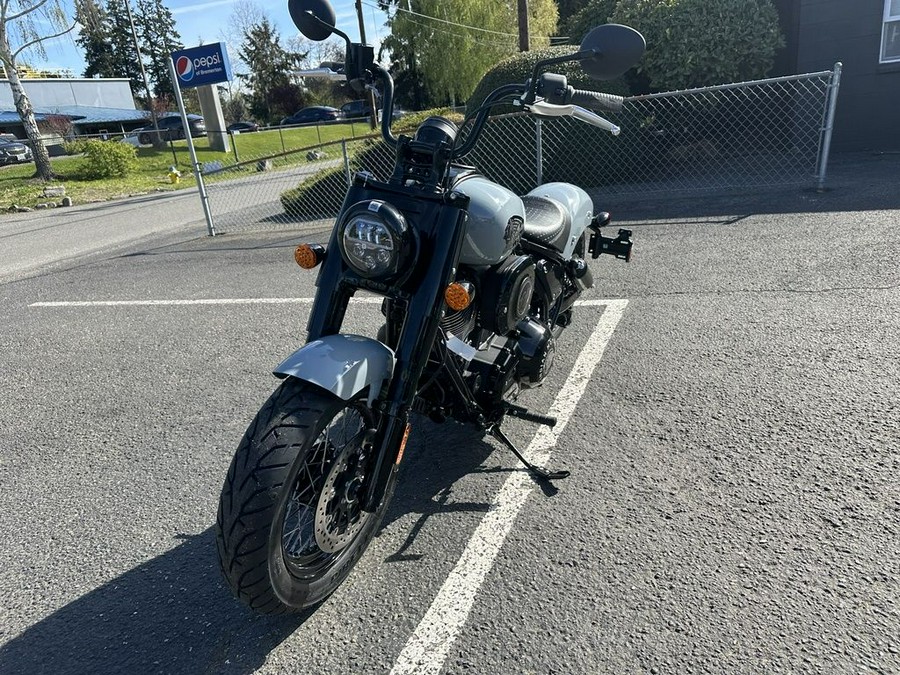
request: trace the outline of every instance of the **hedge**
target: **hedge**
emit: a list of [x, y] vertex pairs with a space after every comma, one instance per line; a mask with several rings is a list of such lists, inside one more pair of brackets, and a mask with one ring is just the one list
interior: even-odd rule
[[783, 45], [776, 9], [770, 0], [620, 0], [611, 18], [613, 22], [628, 25], [640, 31], [647, 41], [647, 52], [636, 68], [637, 73], [647, 80], [651, 91], [667, 91], [763, 78], [772, 67], [776, 50]]
[[[513, 83], [521, 83], [530, 78], [536, 63], [541, 60], [574, 53], [577, 49], [576, 45], [575, 46], [549, 47], [543, 49], [520, 53], [501, 62], [486, 73], [475, 89], [467, 104], [467, 114], [479, 108], [490, 92], [503, 85]], [[629, 89], [623, 78], [600, 82], [589, 77], [582, 69], [578, 61], [553, 65], [550, 70], [566, 76], [570, 85], [576, 88], [594, 90], [624, 96], [630, 95]], [[512, 106], [499, 106], [493, 109], [493, 115], [513, 112]]]

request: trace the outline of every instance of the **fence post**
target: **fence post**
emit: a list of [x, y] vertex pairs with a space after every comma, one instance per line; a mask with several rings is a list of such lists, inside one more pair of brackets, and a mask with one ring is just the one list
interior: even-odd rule
[[347, 182], [348, 188], [351, 184], [351, 175], [346, 139], [342, 139], [341, 143], [343, 158], [344, 165], [345, 175]]
[[282, 152], [286, 152], [283, 135], [283, 129], [280, 125], [279, 128], [279, 132], [280, 140], [282, 148]]
[[542, 120], [539, 118], [535, 118], [536, 124], [536, 186], [543, 184], [542, 169], [543, 160], [542, 141]]
[[827, 110], [822, 131], [822, 140], [817, 177], [817, 191], [824, 191], [828, 162], [830, 153], [831, 143], [837, 100], [841, 78], [842, 62], [836, 62], [828, 87]]

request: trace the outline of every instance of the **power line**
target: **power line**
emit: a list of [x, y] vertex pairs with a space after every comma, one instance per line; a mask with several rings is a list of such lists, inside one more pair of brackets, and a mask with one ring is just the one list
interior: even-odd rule
[[[398, 7], [394, 9], [406, 14], [410, 14], [430, 20], [461, 28], [489, 33], [500, 36], [519, 39], [517, 34], [499, 32], [459, 23], [452, 22]], [[426, 24], [407, 17], [406, 21], [420, 27], [458, 37], [471, 40], [477, 44], [494, 47], [508, 47], [508, 44], [499, 42], [487, 42], [478, 40], [471, 36]], [[547, 39], [552, 46], [554, 40], [568, 41], [568, 36], [535, 36], [530, 38], [530, 44]], [[376, 6], [363, 0], [363, 4], [380, 9]], [[565, 44], [565, 42], [557, 42], [557, 44]]]
[[[507, 37], [517, 38], [518, 34], [499, 32], [459, 23], [453, 22], [417, 12], [397, 6], [395, 10], [399, 12], [407, 13], [434, 21], [458, 27], [492, 34]], [[376, 6], [363, 0], [363, 4], [376, 7]]]

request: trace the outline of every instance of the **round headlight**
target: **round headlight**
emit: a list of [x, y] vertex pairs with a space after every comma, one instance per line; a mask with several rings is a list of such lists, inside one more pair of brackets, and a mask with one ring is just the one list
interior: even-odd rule
[[410, 250], [411, 234], [404, 217], [396, 208], [379, 200], [368, 200], [354, 205], [345, 213], [339, 233], [340, 249], [346, 263], [361, 276], [374, 279], [388, 278], [395, 275], [401, 270]]

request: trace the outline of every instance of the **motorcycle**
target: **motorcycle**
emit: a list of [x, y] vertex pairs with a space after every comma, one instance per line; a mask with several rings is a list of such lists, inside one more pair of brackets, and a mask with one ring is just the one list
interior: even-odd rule
[[[444, 117], [428, 117], [411, 136], [392, 134], [393, 82], [388, 70], [375, 62], [373, 47], [353, 42], [335, 26], [335, 14], [327, 0], [288, 0], [292, 20], [309, 40], [323, 40], [335, 33], [347, 42], [345, 70], [348, 82], [359, 90], [381, 84], [383, 105], [381, 135], [397, 153], [393, 172], [386, 183], [363, 171], [354, 176], [327, 246], [304, 243], [294, 253], [300, 267], [319, 270], [306, 343], [273, 371], [283, 381], [251, 422], [234, 456], [221, 492], [216, 525], [217, 550], [224, 576], [232, 592], [255, 611], [273, 614], [299, 611], [323, 601], [346, 578], [375, 535], [390, 500], [411, 427], [411, 413], [473, 424], [509, 448], [538, 481], [557, 480], [569, 474], [531, 465], [500, 428], [507, 415], [552, 426], [556, 420], [517, 404], [518, 393], [543, 384], [553, 364], [556, 340], [572, 320], [575, 301], [594, 284], [586, 258], [609, 254], [629, 261], [633, 244], [629, 230], [607, 238], [600, 231], [611, 219], [606, 212], [595, 213], [589, 194], [572, 184], [547, 183], [520, 197], [461, 161], [474, 149], [493, 106], [512, 104], [543, 118], [567, 115], [617, 135], [620, 129], [594, 111], [620, 110], [621, 97], [571, 88], [564, 76], [545, 71], [554, 64], [579, 60], [587, 73], [600, 81], [620, 76], [641, 58], [646, 44], [639, 32], [621, 25], [601, 25], [587, 35], [576, 53], [538, 62], [529, 81], [499, 87], [459, 126]], [[383, 324], [376, 339], [340, 332], [350, 299], [358, 290], [382, 296]]]

